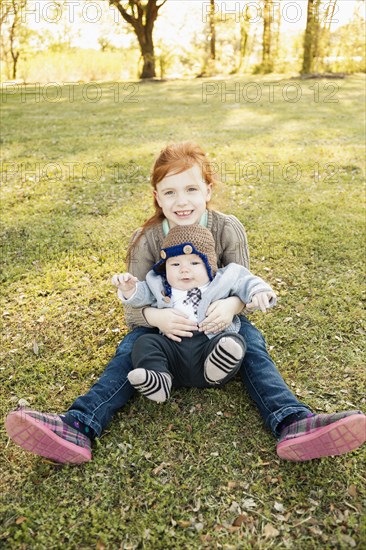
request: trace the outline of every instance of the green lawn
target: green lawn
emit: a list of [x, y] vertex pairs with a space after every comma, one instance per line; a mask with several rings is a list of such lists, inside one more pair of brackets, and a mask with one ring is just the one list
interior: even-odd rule
[[[256, 314], [251, 318], [264, 333], [276, 364], [293, 391], [317, 412], [366, 408], [365, 397], [363, 285], [364, 261], [364, 212], [362, 115], [364, 76], [356, 75], [341, 81], [293, 81], [279, 77], [247, 79], [201, 80], [135, 84], [130, 88], [108, 82], [95, 87], [59, 88], [15, 90], [2, 96], [3, 125], [2, 216], [3, 269], [3, 334], [1, 378], [1, 411], [3, 418], [23, 398], [34, 408], [52, 412], [63, 411], [97, 379], [126, 331], [122, 308], [110, 283], [111, 274], [122, 270], [129, 236], [151, 213], [149, 174], [153, 158], [167, 142], [194, 139], [204, 146], [216, 163], [223, 182], [216, 190], [215, 208], [236, 215], [246, 227], [250, 246], [252, 271], [270, 281], [280, 297], [278, 307], [266, 315]], [[1, 423], [2, 496], [1, 501], [1, 545], [7, 549], [214, 549], [271, 549], [366, 548], [364, 516], [366, 447], [345, 456], [297, 464], [280, 461], [275, 452], [275, 442], [237, 379], [221, 390], [180, 389], [162, 407], [137, 396], [114, 420], [94, 447], [93, 461], [81, 467], [58, 466], [22, 451], [9, 441]], [[239, 100], [231, 93], [236, 81]]]

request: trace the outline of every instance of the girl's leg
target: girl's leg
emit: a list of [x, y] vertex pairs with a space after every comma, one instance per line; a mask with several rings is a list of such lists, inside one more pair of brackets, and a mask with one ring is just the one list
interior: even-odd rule
[[266, 424], [279, 439], [277, 450], [278, 455], [284, 459], [294, 461], [302, 461], [327, 456], [340, 455], [357, 448], [366, 441], [366, 417], [361, 411], [350, 411], [332, 414], [313, 414], [308, 407], [298, 401], [283, 380], [266, 350], [265, 340], [261, 334], [246, 318], [241, 316], [241, 326], [240, 333], [246, 341], [247, 349], [240, 372], [243, 382], [257, 406]]
[[264, 338], [258, 329], [248, 321], [246, 317], [240, 316], [241, 324], [240, 333], [246, 342], [247, 348], [240, 371], [241, 378], [251, 397], [257, 405], [260, 413], [264, 420], [267, 427], [272, 431], [274, 435], [279, 435], [278, 426], [284, 419], [290, 415], [299, 414], [303, 417], [311, 413], [310, 409], [305, 405], [298, 401], [284, 381], [268, 353]]
[[169, 364], [168, 357], [170, 353], [173, 342], [159, 334], [147, 334], [138, 339], [135, 344], [132, 353], [133, 370], [129, 372], [128, 378], [133, 387], [147, 398], [160, 403], [165, 402], [170, 396], [172, 384], [172, 376], [169, 369]]
[[99, 436], [110, 421], [117, 410], [124, 406], [135, 391], [128, 381], [127, 374], [132, 369], [131, 354], [133, 344], [140, 335], [147, 333], [157, 333], [156, 329], [143, 328], [139, 327], [127, 335], [119, 345], [115, 355], [108, 365], [100, 378], [84, 396], [78, 397], [65, 415], [48, 414], [20, 409], [9, 414], [6, 420], [6, 428], [10, 437], [21, 447], [34, 453], [64, 463], [78, 463], [87, 461], [91, 459], [91, 440], [95, 435]]
[[141, 327], [138, 327], [126, 335], [117, 348], [115, 355], [109, 363], [99, 379], [85, 395], [78, 397], [68, 410], [67, 415], [69, 414], [74, 418], [92, 428], [97, 436], [100, 436], [102, 432], [109, 423], [117, 411], [123, 407], [133, 395], [135, 390], [128, 381], [127, 375], [133, 368], [131, 355], [134, 344], [139, 337], [145, 334], [157, 334], [157, 329]]

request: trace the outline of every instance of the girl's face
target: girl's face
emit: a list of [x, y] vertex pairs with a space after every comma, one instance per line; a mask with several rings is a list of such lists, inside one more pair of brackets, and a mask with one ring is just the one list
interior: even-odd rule
[[193, 288], [202, 286], [210, 281], [204, 262], [197, 254], [189, 254], [187, 255], [181, 255], [174, 257], [168, 258], [166, 262], [166, 275], [168, 283], [173, 287], [182, 290], [189, 290]]
[[162, 208], [163, 212], [169, 223], [170, 228], [179, 225], [191, 225], [199, 222], [206, 209], [206, 206], [211, 197], [211, 184], [207, 184], [202, 178], [201, 169], [197, 164], [182, 173], [172, 175], [167, 175], [162, 181], [158, 183], [154, 191], [154, 195], [159, 206]]

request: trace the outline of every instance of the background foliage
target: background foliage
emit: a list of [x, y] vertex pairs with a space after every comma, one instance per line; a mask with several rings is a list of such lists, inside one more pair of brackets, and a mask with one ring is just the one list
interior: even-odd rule
[[[50, 0], [45, 4], [32, 0], [21, 0], [20, 16], [15, 17], [13, 3], [20, 5], [19, 0], [0, 0], [2, 41], [1, 46], [1, 77], [2, 81], [18, 79], [28, 82], [63, 82], [76, 81], [137, 79], [144, 71], [144, 62], [148, 62], [149, 55], [154, 57], [155, 72], [150, 75], [163, 78], [275, 72], [280, 73], [365, 72], [364, 38], [365, 0], [350, 3], [345, 0], [310, 0], [314, 10], [314, 24], [306, 26], [307, 2], [273, 2], [269, 0], [230, 2], [215, 1], [211, 16], [208, 8], [210, 1], [152, 0], [134, 0], [128, 3], [121, 0], [84, 0], [71, 9], [69, 0]], [[151, 21], [151, 38], [155, 51], [142, 52], [141, 38], [137, 38], [136, 29], [147, 22], [149, 4], [161, 6], [156, 19]], [[307, 43], [310, 64], [305, 71], [303, 65], [306, 54], [304, 47], [305, 28], [309, 39]], [[337, 24], [341, 6], [347, 11], [348, 22]], [[138, 5], [145, 7], [139, 25], [135, 21]], [[117, 10], [117, 6], [132, 19], [130, 24]], [[18, 57], [15, 77], [12, 50]], [[297, 23], [298, 13], [303, 15], [303, 25]], [[214, 40], [215, 45], [213, 57], [211, 46]], [[92, 43], [97, 50], [88, 50]], [[89, 41], [83, 36], [87, 30]]]

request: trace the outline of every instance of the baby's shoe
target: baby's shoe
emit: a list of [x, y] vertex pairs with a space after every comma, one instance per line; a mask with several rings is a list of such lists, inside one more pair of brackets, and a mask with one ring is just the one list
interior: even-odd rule
[[293, 461], [304, 461], [329, 456], [342, 455], [359, 447], [366, 441], [366, 416], [360, 411], [348, 411], [339, 413], [327, 414], [316, 414], [292, 423], [281, 431], [279, 441], [277, 445], [277, 454], [283, 459]]
[[59, 415], [51, 414], [44, 414], [37, 411], [26, 410], [22, 408], [12, 412], [7, 417], [5, 423], [6, 429], [8, 434], [14, 443], [26, 450], [38, 455], [42, 456], [61, 463], [70, 463], [77, 464], [89, 461], [91, 460], [91, 440], [82, 433], [63, 422]]

